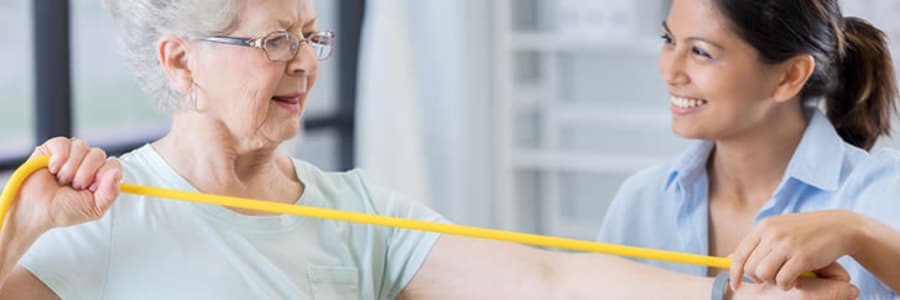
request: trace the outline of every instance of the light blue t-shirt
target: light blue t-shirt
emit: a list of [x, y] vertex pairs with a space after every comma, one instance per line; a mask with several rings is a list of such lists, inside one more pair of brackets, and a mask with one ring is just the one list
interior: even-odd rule
[[[708, 141], [698, 141], [671, 163], [644, 170], [632, 176], [621, 186], [609, 208], [597, 241], [602, 242], [708, 255], [708, 181], [706, 163], [714, 145]], [[887, 222], [900, 230], [900, 193], [897, 188], [872, 188], [876, 186], [887, 187], [891, 183], [885, 178], [875, 180], [876, 174], [891, 174], [896, 178], [900, 172], [900, 163], [894, 165], [894, 169], [888, 170], [870, 158], [865, 151], [844, 142], [823, 113], [816, 109], [809, 110], [809, 123], [778, 187], [754, 218], [754, 224], [770, 216], [793, 213], [831, 209], [855, 210]], [[862, 291], [861, 299], [893, 299], [897, 296], [850, 257], [845, 257], [838, 260], [850, 273], [853, 281]], [[639, 259], [635, 260], [674, 271], [701, 276], [707, 275], [707, 267]], [[858, 208], [859, 203], [868, 203], [866, 209]], [[876, 199], [880, 201], [862, 201], [862, 197]], [[882, 160], [889, 160], [886, 154], [879, 154]], [[871, 214], [874, 210], [881, 214]]]
[[[238, 214], [224, 207], [122, 194], [107, 214], [100, 220], [71, 227], [55, 229], [43, 235], [19, 262], [64, 299], [394, 299], [408, 283], [422, 264], [439, 234], [286, 215], [272, 216], [250, 216]], [[446, 223], [444, 218], [421, 204], [403, 199], [396, 194], [371, 185], [360, 172], [326, 173], [303, 161], [295, 160], [294, 165], [298, 177], [305, 185], [305, 191], [297, 203], [302, 205]], [[178, 175], [151, 146], [147, 145], [121, 158], [124, 168], [124, 182], [187, 191], [197, 191], [187, 181]]]

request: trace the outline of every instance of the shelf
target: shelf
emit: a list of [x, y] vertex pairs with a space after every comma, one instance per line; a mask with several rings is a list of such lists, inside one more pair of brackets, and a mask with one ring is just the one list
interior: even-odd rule
[[668, 128], [671, 123], [671, 115], [667, 105], [662, 104], [656, 105], [634, 105], [614, 106], [606, 104], [574, 103], [560, 103], [553, 99], [543, 99], [533, 96], [521, 96], [514, 94], [512, 98], [519, 102], [514, 107], [517, 112], [526, 112], [536, 110], [560, 123], [573, 124], [602, 124], [616, 126], [634, 126], [640, 128]]
[[532, 50], [549, 52], [554, 51], [581, 52], [588, 52], [602, 50], [615, 50], [628, 51], [632, 52], [636, 50], [638, 54], [654, 55], [659, 53], [663, 42], [658, 37], [652, 36], [643, 36], [629, 39], [623, 38], [588, 38], [581, 36], [553, 34], [551, 33], [512, 33], [509, 38], [509, 44], [513, 50]]
[[586, 153], [566, 152], [557, 150], [552, 152], [536, 150], [515, 150], [511, 161], [515, 168], [534, 168], [543, 170], [562, 171], [575, 171], [601, 173], [633, 173], [648, 167], [666, 162], [671, 158], [647, 155], [638, 155], [623, 153]]

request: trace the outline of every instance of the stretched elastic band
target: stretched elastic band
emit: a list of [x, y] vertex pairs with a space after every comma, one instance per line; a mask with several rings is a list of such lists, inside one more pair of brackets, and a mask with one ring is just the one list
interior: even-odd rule
[[[725, 269], [730, 268], [731, 260], [726, 258], [601, 243], [532, 234], [424, 221], [352, 212], [267, 201], [164, 189], [159, 188], [122, 183], [120, 192], [159, 198], [209, 204], [276, 213], [391, 227], [486, 239], [588, 252], [594, 252], [614, 255], [704, 266]], [[47, 167], [50, 157], [43, 156], [29, 160], [12, 174], [0, 198], [0, 231], [9, 208], [20, 188], [29, 175], [38, 170]]]

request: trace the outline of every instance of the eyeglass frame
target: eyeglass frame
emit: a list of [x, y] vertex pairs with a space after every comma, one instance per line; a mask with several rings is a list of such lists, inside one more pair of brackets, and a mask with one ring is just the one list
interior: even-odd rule
[[[301, 45], [310, 43], [310, 39], [305, 36], [301, 36], [286, 30], [277, 30], [257, 38], [243, 38], [223, 36], [212, 36], [199, 38], [199, 40], [216, 43], [251, 47], [263, 50], [266, 55], [266, 58], [271, 62], [284, 62], [289, 61], [295, 57], [299, 51]], [[275, 34], [285, 34], [285, 33], [299, 41], [297, 44], [296, 50], [292, 50], [291, 58], [283, 61], [271, 59], [268, 49], [265, 48], [264, 41], [268, 38]], [[316, 31], [309, 33], [310, 36], [320, 34], [325, 34], [333, 40], [335, 36], [334, 32], [329, 30], [323, 31]], [[328, 55], [322, 58], [317, 58], [318, 61], [324, 61], [330, 58], [334, 52], [334, 44], [332, 41]]]

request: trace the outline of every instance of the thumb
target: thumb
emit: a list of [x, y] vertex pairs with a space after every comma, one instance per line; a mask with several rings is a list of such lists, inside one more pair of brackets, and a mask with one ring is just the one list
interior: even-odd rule
[[110, 169], [104, 170], [98, 175], [98, 181], [97, 188], [94, 193], [95, 205], [101, 212], [105, 212], [109, 208], [120, 193], [120, 189], [121, 169], [111, 168]]

